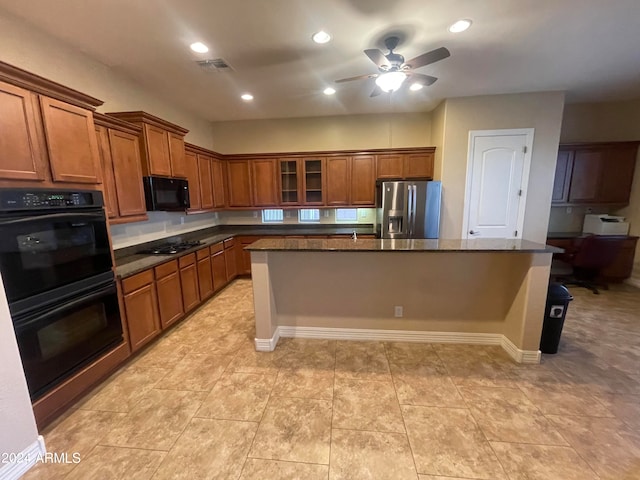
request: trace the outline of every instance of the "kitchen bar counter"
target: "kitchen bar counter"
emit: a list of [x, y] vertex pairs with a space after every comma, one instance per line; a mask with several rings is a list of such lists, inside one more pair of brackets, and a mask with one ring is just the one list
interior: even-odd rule
[[135, 253], [144, 249], [148, 249], [155, 245], [169, 241], [168, 237], [161, 240], [115, 250], [116, 268], [116, 275], [120, 278], [125, 278], [166, 262], [194, 252], [202, 248], [236, 236], [266, 236], [305, 235], [350, 235], [355, 231], [357, 235], [370, 235], [374, 233], [373, 226], [369, 224], [321, 225], [287, 225], [243, 226], [220, 226], [171, 237], [176, 243], [183, 241], [193, 241], [200, 240], [202, 244], [191, 249], [168, 255], [145, 254]]
[[261, 351], [275, 350], [279, 337], [323, 338], [327, 339], [461, 343], [500, 345], [518, 362], [537, 363], [540, 358], [539, 347], [552, 254], [560, 249], [522, 240], [497, 240], [485, 239], [463, 240], [313, 240], [262, 239], [250, 245], [256, 328], [255, 347]]
[[375, 252], [487, 252], [548, 253], [562, 252], [562, 249], [525, 240], [513, 239], [401, 239], [394, 240], [386, 239], [279, 239], [261, 239], [249, 246], [246, 250], [255, 251], [300, 251]]

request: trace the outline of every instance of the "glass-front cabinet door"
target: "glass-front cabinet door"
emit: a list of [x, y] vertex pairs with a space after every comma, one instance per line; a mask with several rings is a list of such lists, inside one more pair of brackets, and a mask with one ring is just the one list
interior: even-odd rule
[[300, 167], [298, 160], [294, 159], [280, 159], [280, 184], [281, 204], [286, 205], [300, 205], [300, 194], [299, 181], [301, 178], [299, 173]]
[[304, 173], [303, 196], [304, 204], [311, 205], [323, 205], [323, 168], [324, 158], [305, 158], [303, 161]]

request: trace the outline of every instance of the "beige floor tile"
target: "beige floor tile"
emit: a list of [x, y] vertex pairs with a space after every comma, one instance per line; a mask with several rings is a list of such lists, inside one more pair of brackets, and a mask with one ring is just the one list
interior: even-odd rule
[[337, 343], [336, 360], [336, 377], [356, 378], [364, 380], [390, 380], [390, 370], [383, 343], [379, 342], [368, 342], [340, 341]]
[[281, 367], [278, 361], [283, 355], [282, 350], [277, 349], [272, 352], [259, 352], [255, 350], [255, 346], [251, 345], [243, 345], [237, 352], [227, 368], [226, 372], [235, 372], [259, 374], [269, 374], [276, 375]]
[[173, 344], [162, 339], [152, 344], [148, 348], [132, 361], [131, 365], [140, 368], [154, 368], [171, 369], [189, 353], [189, 346], [178, 344]]
[[153, 477], [153, 480], [236, 480], [240, 474], [257, 427], [258, 423], [194, 418], [188, 425], [162, 463]]
[[618, 419], [571, 416], [547, 416], [550, 420], [585, 461], [604, 479], [622, 479], [627, 480], [640, 478], [640, 439], [632, 437], [635, 431]]
[[382, 431], [387, 432], [405, 432], [402, 416], [393, 384], [389, 382], [362, 380], [357, 380], [349, 378], [335, 378], [335, 392], [333, 408], [333, 428]]
[[619, 419], [640, 431], [640, 395], [610, 394], [604, 394], [596, 397], [601, 403]]
[[593, 396], [588, 394], [586, 389], [581, 387], [565, 386], [545, 386], [539, 387], [520, 387], [527, 397], [543, 414], [560, 415], [581, 415], [599, 417], [613, 417], [612, 411], [603, 405]]
[[488, 480], [507, 479], [487, 440], [467, 409], [408, 406], [401, 406], [402, 412], [418, 472], [433, 475], [456, 476]]
[[555, 428], [527, 398], [521, 390], [508, 388], [471, 388], [461, 387], [460, 391], [475, 419], [487, 438], [491, 441], [553, 445], [569, 445]]
[[312, 398], [328, 400], [333, 400], [334, 381], [335, 371], [331, 370], [304, 368], [294, 368], [290, 369], [284, 368], [279, 371], [276, 382], [273, 388], [272, 395], [276, 396], [300, 398]]
[[315, 348], [299, 349], [284, 349], [280, 350], [280, 355], [277, 361], [278, 365], [282, 368], [303, 368], [314, 369], [335, 370], [335, 353], [328, 351], [319, 351]]
[[156, 385], [156, 388], [163, 389], [204, 391], [210, 391], [216, 381], [220, 378], [233, 357], [229, 355], [197, 354], [189, 353]]
[[531, 445], [492, 442], [491, 444], [511, 480], [598, 480], [598, 477], [571, 447], [553, 446]]
[[67, 476], [65, 480], [147, 480], [151, 478], [166, 454], [165, 452], [137, 449], [96, 446], [92, 452], [90, 457], [80, 462], [74, 470]]
[[460, 477], [440, 476], [424, 475], [420, 474], [419, 476], [418, 474], [418, 480], [470, 480]]
[[223, 375], [204, 400], [196, 415], [198, 417], [260, 422], [275, 380], [275, 375], [268, 375], [248, 373], [230, 373]]
[[389, 363], [399, 365], [409, 365], [413, 366], [420, 365], [436, 365], [441, 366], [442, 362], [432, 344], [418, 343], [386, 342], [384, 347]]
[[77, 404], [77, 408], [88, 410], [97, 410], [119, 412], [127, 412], [145, 396], [170, 370], [166, 369], [152, 368], [140, 368], [133, 366], [127, 366], [107, 381], [98, 389], [86, 397]]
[[[51, 430], [44, 434], [47, 452], [65, 455], [71, 459], [75, 453], [79, 454], [81, 462], [89, 458], [91, 452], [105, 434], [119, 422], [126, 414], [122, 413], [82, 410], [75, 410], [69, 414]], [[55, 463], [38, 463], [22, 478], [27, 479], [55, 479], [62, 478], [75, 468], [77, 464]]]
[[152, 449], [155, 450], [169, 450], [200, 406], [206, 393], [200, 392], [165, 390], [152, 389], [132, 410], [127, 416], [106, 435], [100, 443], [101, 445]]
[[253, 458], [271, 459], [298, 462], [324, 464], [329, 464], [331, 421], [331, 402], [322, 400], [274, 397], [269, 402], [255, 438], [249, 456]]
[[288, 462], [272, 460], [254, 459], [249, 458], [246, 462], [239, 480], [266, 480], [271, 479], [276, 480], [327, 480], [328, 476], [328, 465], [322, 465]]
[[400, 480], [416, 479], [417, 475], [415, 466], [406, 434], [347, 430], [333, 428], [332, 432], [330, 470], [330, 480], [357, 480], [361, 479]]
[[391, 362], [391, 371], [400, 404], [451, 407], [465, 407], [466, 405], [460, 395], [456, 386], [448, 374], [445, 367], [437, 364], [425, 365], [397, 364]]

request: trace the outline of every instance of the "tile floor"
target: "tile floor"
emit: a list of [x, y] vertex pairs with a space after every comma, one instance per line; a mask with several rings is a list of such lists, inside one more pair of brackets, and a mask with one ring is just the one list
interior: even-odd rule
[[596, 296], [585, 290], [574, 288], [575, 301], [571, 304], [559, 355], [544, 355], [542, 365], [529, 366], [514, 364], [499, 347], [282, 339], [274, 353], [259, 353], [254, 350], [251, 280], [238, 280], [109, 379], [43, 432], [49, 452], [80, 452], [81, 462], [76, 465], [38, 465], [24, 478], [108, 479], [350, 479], [454, 480], [458, 479], [623, 480], [640, 479], [640, 290], [622, 286]]

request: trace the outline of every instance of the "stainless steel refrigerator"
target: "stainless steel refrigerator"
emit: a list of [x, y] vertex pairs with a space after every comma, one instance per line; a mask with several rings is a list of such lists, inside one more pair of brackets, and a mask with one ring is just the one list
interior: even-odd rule
[[377, 216], [376, 223], [377, 234], [381, 238], [396, 239], [419, 238], [430, 239], [439, 238], [441, 199], [442, 186], [440, 181], [384, 181], [377, 184], [376, 195]]

